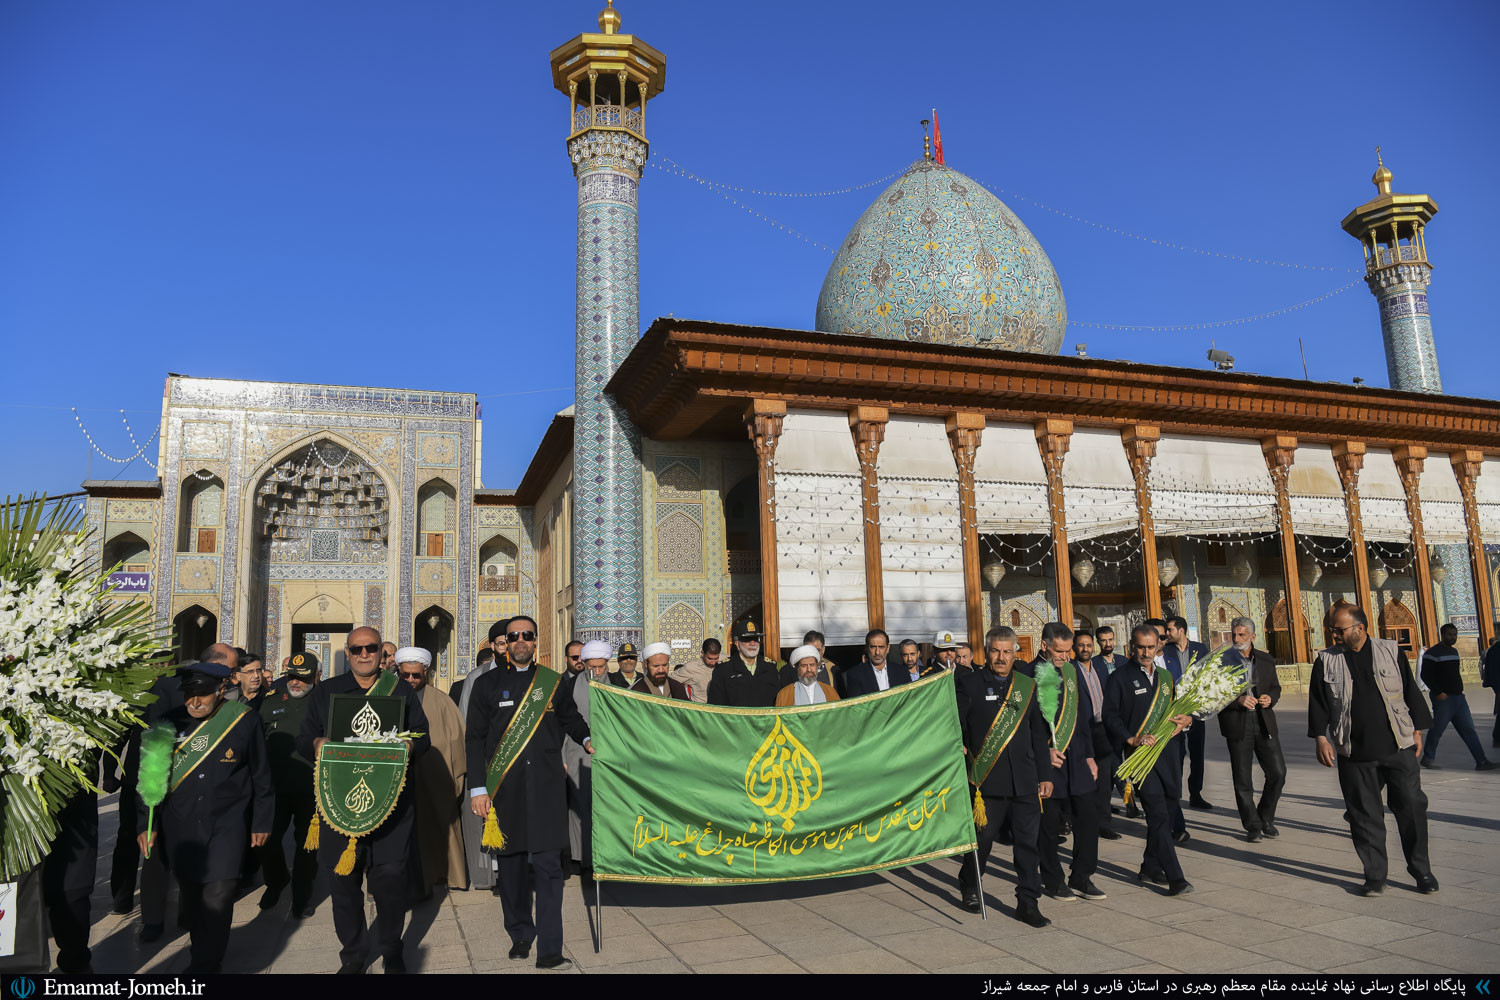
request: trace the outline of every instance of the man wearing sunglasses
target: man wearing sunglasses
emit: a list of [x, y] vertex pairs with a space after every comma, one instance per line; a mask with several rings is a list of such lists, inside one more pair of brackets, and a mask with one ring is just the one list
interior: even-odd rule
[[[374, 832], [356, 841], [356, 859], [351, 875], [338, 875], [334, 870], [348, 840], [325, 832], [319, 839], [319, 861], [329, 885], [335, 927], [341, 946], [341, 974], [362, 974], [369, 959], [363, 878], [376, 905], [376, 931], [386, 973], [405, 973], [402, 936], [408, 901], [407, 882], [410, 865], [417, 864], [414, 795], [408, 782], [388, 818]], [[314, 762], [323, 743], [328, 741], [329, 700], [334, 693], [363, 695], [380, 679], [383, 650], [380, 632], [366, 625], [349, 633], [345, 644], [349, 670], [317, 685], [309, 696], [310, 702], [297, 742], [298, 753]], [[430, 746], [429, 725], [419, 695], [405, 682], [397, 678], [392, 696], [405, 697], [405, 730], [421, 734], [410, 741], [409, 768], [412, 774]]]
[[[538, 625], [527, 615], [512, 617], [505, 635], [509, 662], [467, 685], [470, 701], [465, 719], [470, 812], [498, 834], [499, 887], [506, 931], [511, 939], [510, 959], [526, 959], [534, 940], [538, 946], [537, 968], [562, 970], [572, 964], [563, 955], [562, 894], [563, 880], [560, 853], [569, 846], [565, 774], [562, 759], [564, 733], [593, 753], [588, 727], [571, 699], [555, 698], [561, 676], [534, 663]], [[519, 749], [497, 761], [497, 750], [513, 723], [529, 736]], [[490, 773], [494, 761], [498, 784], [492, 788]]]
[[1337, 769], [1352, 838], [1365, 875], [1359, 894], [1373, 897], [1383, 892], [1388, 865], [1382, 789], [1395, 816], [1407, 865], [1419, 892], [1430, 894], [1440, 891], [1428, 858], [1427, 799], [1421, 788], [1419, 761], [1422, 750], [1422, 731], [1431, 727], [1433, 718], [1416, 684], [1404, 652], [1396, 641], [1369, 636], [1366, 616], [1358, 607], [1340, 606], [1332, 614], [1331, 629], [1336, 645], [1317, 654], [1309, 682], [1308, 735], [1316, 740], [1316, 757], [1323, 766]]

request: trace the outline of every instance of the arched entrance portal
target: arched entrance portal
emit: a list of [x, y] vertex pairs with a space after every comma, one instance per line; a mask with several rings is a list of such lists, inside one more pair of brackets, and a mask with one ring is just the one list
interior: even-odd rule
[[218, 617], [199, 605], [193, 605], [179, 613], [173, 620], [173, 643], [179, 663], [197, 659], [202, 651], [217, 641]]
[[384, 633], [384, 609], [389, 588], [390, 494], [385, 480], [352, 446], [327, 434], [292, 449], [267, 464], [246, 504], [247, 522], [251, 529], [248, 593], [252, 630], [274, 663], [297, 651], [308, 650], [317, 655], [325, 678], [346, 670], [344, 647], [349, 631], [366, 624]]

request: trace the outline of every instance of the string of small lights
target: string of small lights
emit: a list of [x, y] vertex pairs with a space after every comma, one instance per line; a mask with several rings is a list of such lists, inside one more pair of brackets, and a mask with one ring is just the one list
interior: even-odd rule
[[[146, 450], [156, 438], [157, 434], [155, 430], [144, 444], [137, 444], [124, 415], [124, 410], [120, 411], [122, 420], [125, 424], [131, 439], [131, 443], [136, 446], [135, 452], [126, 458], [118, 458], [108, 453], [98, 444], [84, 424], [76, 407], [70, 407], [76, 424], [94, 451], [107, 461], [121, 465], [127, 465], [144, 456]], [[156, 466], [147, 459], [147, 463], [155, 470]]]
[[904, 172], [904, 167], [875, 180], [840, 188], [818, 191], [782, 191], [745, 187], [711, 180], [692, 172], [666, 154], [656, 151], [656, 157], [666, 163], [669, 171], [712, 188], [759, 196], [787, 198], [820, 198], [847, 194], [875, 187], [889, 182]]

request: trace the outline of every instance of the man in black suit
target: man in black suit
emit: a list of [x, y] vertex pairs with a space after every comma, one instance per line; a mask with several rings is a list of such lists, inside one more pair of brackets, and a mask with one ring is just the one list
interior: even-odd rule
[[[180, 905], [191, 936], [188, 974], [218, 974], [228, 945], [235, 897], [244, 861], [252, 847], [261, 847], [269, 837], [275, 805], [263, 730], [256, 713], [241, 703], [227, 702], [223, 696], [231, 673], [227, 662], [198, 662], [185, 669], [182, 676], [183, 705], [168, 710], [161, 719], [175, 731], [179, 767], [192, 766], [186, 775], [174, 774], [165, 798], [152, 817], [147, 806], [137, 798], [138, 844], [142, 852], [161, 850], [180, 891]], [[146, 832], [152, 819], [156, 828]]]
[[[1254, 648], [1255, 626], [1251, 618], [1237, 617], [1231, 624], [1231, 637], [1236, 649], [1229, 655], [1248, 665], [1249, 683], [1244, 694], [1219, 712], [1220, 729], [1227, 741], [1237, 808], [1249, 842], [1280, 836], [1273, 819], [1285, 781], [1287, 771], [1280, 743], [1274, 707], [1279, 700], [1281, 690], [1274, 659], [1265, 651]], [[1251, 762], [1252, 756], [1259, 761], [1265, 780], [1259, 806], [1255, 803]]]
[[1086, 630], [1079, 630], [1074, 637], [1074, 661], [1080, 689], [1087, 688], [1086, 693], [1090, 703], [1091, 712], [1086, 718], [1080, 706], [1079, 726], [1088, 728], [1093, 750], [1096, 772], [1092, 796], [1098, 827], [1098, 837], [1109, 840], [1120, 839], [1121, 835], [1114, 830], [1112, 824], [1111, 800], [1118, 757], [1111, 746], [1103, 721], [1104, 686], [1109, 672], [1099, 666], [1099, 658], [1094, 654], [1095, 636]]
[[[1112, 746], [1120, 747], [1127, 760], [1137, 749], [1155, 744], [1156, 736], [1143, 730], [1155, 698], [1172, 699], [1173, 687], [1170, 675], [1163, 676], [1155, 664], [1160, 640], [1157, 630], [1147, 623], [1133, 629], [1132, 644], [1135, 665], [1114, 671], [1107, 681], [1103, 717]], [[1191, 892], [1193, 887], [1185, 878], [1172, 841], [1170, 803], [1180, 797], [1182, 755], [1171, 745], [1163, 751], [1149, 775], [1135, 787], [1146, 813], [1147, 837], [1139, 879], [1143, 882], [1165, 883], [1171, 896]], [[1173, 716], [1174, 738], [1193, 723], [1190, 715]]]
[[[1033, 695], [1013, 734], [987, 774], [979, 776], [985, 821], [978, 831], [978, 865], [972, 854], [966, 857], [959, 875], [964, 907], [973, 912], [981, 912], [979, 870], [987, 865], [999, 827], [1007, 821], [1011, 829], [1014, 863], [1018, 877], [1016, 919], [1038, 928], [1051, 924], [1038, 908], [1041, 889], [1039, 846], [1040, 801], [1053, 791], [1048, 772], [1048, 728]], [[1013, 629], [998, 625], [986, 634], [987, 667], [955, 675], [956, 695], [967, 769], [973, 767], [996, 720], [1012, 693], [1017, 642]]]
[[[589, 755], [593, 752], [588, 727], [571, 699], [558, 699], [555, 688], [542, 717], [499, 786], [492, 804], [505, 845], [499, 849], [499, 886], [505, 926], [511, 940], [510, 959], [527, 958], [533, 941], [538, 941], [537, 968], [566, 969], [572, 963], [563, 956], [562, 891], [564, 882], [559, 852], [569, 847], [566, 778], [562, 761], [563, 735], [571, 736]], [[536, 623], [527, 615], [511, 618], [506, 636], [509, 663], [475, 681], [465, 728], [471, 811], [482, 820], [489, 815], [492, 803], [486, 782], [489, 765], [518, 708], [546, 668], [533, 662], [538, 639]]]
[[748, 619], [737, 628], [734, 637], [734, 649], [729, 659], [714, 666], [706, 697], [709, 704], [737, 707], [772, 707], [782, 686], [780, 668], [774, 659], [765, 655], [762, 648], [764, 631], [759, 622]]
[[887, 690], [894, 686], [911, 682], [910, 671], [903, 665], [889, 666], [888, 661], [890, 650], [889, 637], [885, 631], [877, 628], [868, 631], [865, 642], [866, 654], [860, 663], [844, 674], [845, 690], [840, 692], [844, 697], [851, 698]]
[[[348, 840], [325, 828], [319, 835], [318, 861], [328, 881], [335, 929], [340, 942], [341, 974], [362, 974], [369, 959], [364, 882], [376, 905], [376, 931], [386, 973], [405, 973], [402, 933], [409, 902], [412, 870], [417, 866], [415, 812], [412, 786], [407, 782], [389, 816], [375, 831], [356, 840], [356, 857], [352, 873], [342, 876], [335, 871]], [[382, 645], [379, 631], [366, 625], [350, 632], [346, 639], [347, 671], [315, 685], [297, 741], [297, 752], [316, 765], [320, 747], [329, 740], [329, 704], [334, 694], [365, 696], [381, 677]], [[405, 698], [404, 730], [421, 734], [409, 741], [408, 776], [416, 773], [417, 760], [430, 748], [429, 728], [419, 694], [398, 677], [390, 696]]]
[[[1186, 619], [1180, 616], [1166, 618], [1166, 646], [1162, 653], [1175, 684], [1191, 664], [1208, 656], [1207, 645], [1190, 639]], [[1206, 726], [1197, 726], [1188, 730], [1182, 747], [1189, 763], [1187, 782], [1191, 808], [1210, 812], [1213, 807], [1202, 795], [1206, 764]]]
[[[1091, 880], [1098, 862], [1098, 820], [1095, 795], [1098, 772], [1092, 741], [1093, 703], [1085, 680], [1072, 662], [1074, 635], [1063, 623], [1049, 623], [1043, 661], [1034, 666], [1034, 676], [1038, 682], [1038, 701], [1049, 724], [1049, 747], [1052, 793], [1042, 801], [1039, 846], [1044, 893], [1057, 901], [1070, 901], [1079, 897], [1094, 900], [1108, 898]], [[1071, 736], [1061, 748], [1057, 730], [1066, 693], [1065, 676], [1069, 666], [1074, 668], [1076, 686], [1075, 725]], [[1074, 849], [1070, 875], [1066, 883], [1057, 848], [1070, 815]]]
[[1093, 658], [1096, 668], [1100, 670], [1101, 677], [1106, 678], [1116, 669], [1130, 665], [1131, 661], [1129, 657], [1115, 651], [1116, 647], [1115, 630], [1106, 624], [1095, 629], [1096, 652]]

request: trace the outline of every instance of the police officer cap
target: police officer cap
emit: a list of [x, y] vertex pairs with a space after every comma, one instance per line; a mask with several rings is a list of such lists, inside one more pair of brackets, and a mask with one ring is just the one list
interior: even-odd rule
[[315, 654], [311, 652], [305, 651], [294, 654], [290, 659], [284, 672], [285, 676], [301, 680], [310, 680], [317, 677], [319, 668], [319, 662]]
[[229, 665], [211, 662], [197, 661], [179, 667], [178, 675], [185, 680], [193, 675], [200, 675], [220, 680], [230, 679], [231, 674]]
[[502, 638], [506, 633], [511, 619], [501, 619], [490, 626], [488, 633], [488, 639], [492, 642], [498, 638]]
[[616, 659], [639, 659], [639, 653], [635, 644], [630, 642], [625, 642], [619, 647], [616, 655]]
[[763, 630], [757, 622], [752, 619], [748, 619], [736, 629], [734, 636], [735, 640], [763, 640]]

